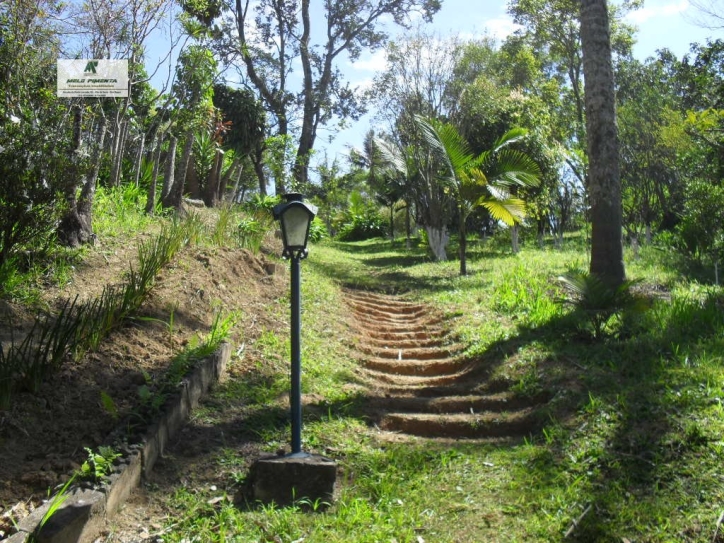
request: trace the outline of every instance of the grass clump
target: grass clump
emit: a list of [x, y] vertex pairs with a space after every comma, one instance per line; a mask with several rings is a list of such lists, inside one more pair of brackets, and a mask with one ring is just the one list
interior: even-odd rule
[[13, 340], [4, 348], [0, 348], [0, 408], [9, 408], [13, 391], [18, 388], [35, 392], [48, 374], [57, 371], [70, 354], [78, 356], [87, 349], [96, 349], [100, 343], [113, 329], [138, 310], [152, 288], [157, 274], [190, 239], [198, 236], [198, 223], [192, 220], [184, 223], [173, 222], [171, 226], [162, 229], [156, 238], [139, 246], [138, 265], [130, 269], [125, 283], [119, 286], [105, 286], [99, 297], [83, 302], [65, 300], [56, 314], [43, 313], [38, 316], [28, 334], [18, 341]]

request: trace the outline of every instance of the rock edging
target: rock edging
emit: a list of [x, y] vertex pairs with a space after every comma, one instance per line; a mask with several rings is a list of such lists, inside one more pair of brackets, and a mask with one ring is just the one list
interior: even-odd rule
[[[168, 404], [163, 414], [147, 431], [141, 443], [124, 447], [122, 460], [101, 489], [76, 487], [69, 491], [67, 500], [48, 520], [34, 540], [38, 543], [92, 543], [99, 535], [106, 521], [114, 516], [125, 502], [133, 489], [140, 485], [142, 478], [150, 474], [155, 463], [169, 442], [187, 419], [209, 387], [218, 381], [225, 370], [231, 351], [229, 344], [223, 343], [212, 355], [199, 362], [192, 373], [187, 376], [179, 387], [181, 391]], [[51, 505], [49, 501], [18, 524], [18, 532], [7, 539], [7, 543], [25, 543], [40, 524]]]

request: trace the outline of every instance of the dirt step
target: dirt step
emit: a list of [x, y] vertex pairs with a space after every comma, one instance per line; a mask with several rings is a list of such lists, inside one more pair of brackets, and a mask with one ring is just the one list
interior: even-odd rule
[[362, 327], [358, 325], [357, 327], [361, 332], [364, 339], [369, 339], [377, 341], [388, 341], [392, 342], [403, 341], [417, 341], [440, 340], [447, 336], [447, 332], [441, 328], [437, 327], [431, 327], [416, 331], [401, 331], [398, 329], [381, 329], [375, 326], [370, 326]]
[[386, 305], [382, 307], [372, 304], [352, 302], [348, 304], [357, 314], [379, 317], [392, 320], [408, 320], [412, 319], [425, 318], [430, 315], [430, 311], [422, 307], [410, 307], [390, 305]]
[[406, 348], [393, 344], [388, 347], [371, 347], [361, 344], [358, 348], [359, 351], [374, 358], [393, 360], [438, 360], [456, 357], [461, 351], [461, 349], [454, 350], [454, 349], [440, 347], [426, 348]]
[[543, 422], [541, 418], [535, 410], [527, 409], [511, 413], [490, 413], [455, 415], [414, 414], [404, 413], [391, 413], [384, 416], [379, 424], [380, 428], [387, 431], [404, 433], [422, 437], [463, 438], [479, 439], [490, 437], [523, 437], [539, 431]]
[[397, 397], [375, 396], [366, 398], [365, 407], [371, 410], [388, 411], [401, 413], [456, 414], [480, 414], [484, 412], [502, 412], [523, 409], [541, 405], [547, 402], [550, 398], [550, 394], [541, 394], [534, 397], [526, 397], [516, 396], [509, 392], [500, 392], [485, 395], [445, 396], [423, 397], [415, 396]]
[[376, 307], [383, 306], [391, 306], [411, 309], [428, 308], [424, 304], [403, 299], [399, 297], [372, 293], [347, 290], [345, 292], [346, 300], [349, 302], [371, 305]]
[[361, 377], [373, 386], [390, 385], [404, 389], [414, 390], [425, 387], [444, 386], [450, 386], [467, 380], [468, 368], [459, 366], [455, 372], [442, 375], [409, 374], [391, 373], [377, 369], [362, 366], [357, 370]]
[[424, 322], [412, 321], [406, 321], [395, 323], [382, 321], [378, 319], [368, 318], [356, 313], [355, 318], [357, 321], [357, 328], [363, 328], [365, 334], [386, 333], [406, 334], [417, 333], [423, 333], [426, 337], [439, 335], [444, 333], [443, 329], [439, 327], [440, 320], [432, 320]]
[[358, 346], [365, 348], [375, 348], [379, 349], [392, 348], [398, 349], [433, 348], [440, 348], [458, 351], [464, 350], [465, 346], [461, 344], [446, 342], [444, 337], [431, 337], [423, 339], [381, 339], [370, 337], [359, 338]]
[[421, 378], [417, 379], [415, 384], [411, 384], [404, 376], [398, 376], [398, 380], [404, 382], [400, 383], [391, 382], [395, 380], [394, 376], [390, 376], [390, 382], [380, 382], [380, 373], [362, 368], [359, 368], [357, 373], [362, 382], [374, 390], [376, 395], [382, 395], [389, 398], [401, 397], [433, 398], [446, 396], [487, 395], [509, 391], [510, 383], [500, 380], [487, 380], [486, 374], [478, 374], [471, 378], [472, 372], [464, 373], [445, 383], [437, 384], [430, 384], [428, 379]]
[[367, 369], [391, 375], [422, 376], [445, 376], [451, 374], [459, 373], [464, 366], [464, 362], [458, 358], [447, 357], [438, 359], [417, 359], [402, 360], [379, 358], [371, 358], [362, 361], [363, 366]]

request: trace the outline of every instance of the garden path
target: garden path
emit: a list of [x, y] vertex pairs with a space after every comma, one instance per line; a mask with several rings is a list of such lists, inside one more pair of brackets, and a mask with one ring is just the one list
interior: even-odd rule
[[510, 382], [491, 378], [491, 369], [481, 362], [465, 356], [464, 346], [456, 342], [445, 327], [444, 319], [427, 306], [407, 301], [400, 297], [360, 291], [347, 291], [347, 301], [353, 313], [352, 326], [356, 333], [354, 349], [358, 354], [360, 364], [359, 375], [370, 391], [365, 397], [364, 405], [368, 416], [382, 431], [394, 434], [446, 439], [520, 439], [539, 431], [542, 425], [541, 407], [548, 399], [548, 395], [522, 396], [512, 391]]

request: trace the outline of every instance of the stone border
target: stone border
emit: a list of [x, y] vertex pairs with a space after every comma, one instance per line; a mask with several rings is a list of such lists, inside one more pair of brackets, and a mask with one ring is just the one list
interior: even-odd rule
[[[231, 349], [229, 343], [224, 343], [212, 355], [198, 363], [192, 373], [186, 377], [180, 386], [181, 392], [170, 401], [161, 417], [149, 428], [140, 444], [126, 447], [122, 461], [102, 489], [75, 487], [69, 492], [67, 500], [48, 520], [35, 540], [38, 543], [94, 543], [108, 519], [112, 519], [127, 499], [133, 489], [140, 485], [142, 478], [150, 474], [156, 461], [163, 453], [166, 446], [197, 406], [200, 399], [208, 390], [210, 386], [218, 381], [223, 373], [230, 357]], [[7, 539], [7, 543], [26, 543], [50, 507], [49, 501], [18, 523], [18, 532]]]

